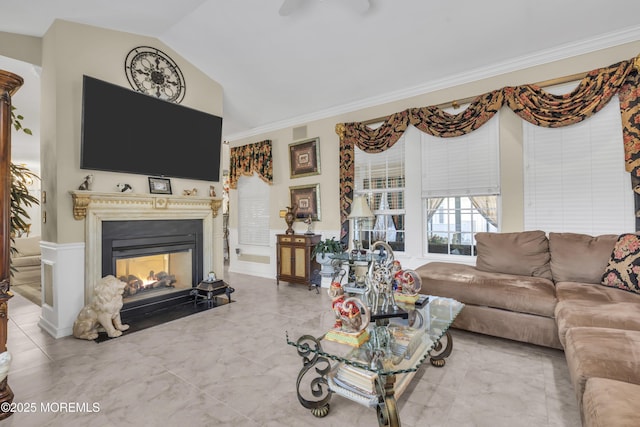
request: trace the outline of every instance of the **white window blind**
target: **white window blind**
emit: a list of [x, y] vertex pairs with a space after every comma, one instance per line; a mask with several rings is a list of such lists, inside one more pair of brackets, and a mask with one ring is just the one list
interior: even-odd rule
[[379, 192], [384, 188], [397, 186], [393, 180], [400, 178], [404, 179], [405, 165], [405, 134], [390, 148], [380, 153], [367, 153], [357, 148], [354, 149], [355, 153], [354, 161], [355, 177], [355, 191], [358, 193], [365, 189], [369, 190], [377, 187], [369, 184], [374, 180], [392, 180], [388, 183], [380, 186]]
[[369, 248], [370, 244], [378, 240], [387, 241], [395, 251], [404, 251], [405, 233], [405, 142], [407, 132], [390, 148], [380, 153], [367, 153], [355, 147], [354, 167], [355, 171], [355, 194], [366, 195], [369, 206], [375, 216], [375, 220], [365, 221], [359, 228], [363, 234], [357, 238], [363, 242], [363, 248]]
[[269, 185], [261, 180], [256, 174], [248, 177], [244, 176], [240, 177], [238, 181], [238, 227], [239, 243], [247, 245], [269, 246]]
[[[527, 230], [538, 229], [555, 232], [573, 232], [594, 235], [634, 231], [633, 196], [629, 173], [625, 172], [621, 122], [618, 97], [614, 96], [604, 108], [593, 116], [577, 124], [559, 128], [545, 128], [523, 121], [524, 155], [524, 203], [524, 225]], [[575, 87], [575, 83], [545, 90], [558, 94], [570, 92]]]
[[499, 141], [499, 112], [480, 128], [466, 135], [450, 138], [435, 137], [421, 132], [422, 170], [422, 198], [500, 194]]

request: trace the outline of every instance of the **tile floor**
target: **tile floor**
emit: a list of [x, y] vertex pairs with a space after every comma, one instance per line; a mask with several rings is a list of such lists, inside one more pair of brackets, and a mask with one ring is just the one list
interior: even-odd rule
[[[294, 348], [285, 343], [285, 330], [308, 321], [310, 325], [329, 305], [329, 297], [323, 291], [319, 295], [303, 286], [282, 283], [277, 287], [274, 280], [231, 274], [226, 279], [237, 291], [232, 295], [237, 302], [98, 344], [69, 337], [55, 340], [38, 328], [39, 308], [18, 294], [10, 302], [8, 347], [14, 357], [9, 382], [15, 394], [14, 403], [37, 410], [31, 413], [16, 413], [1, 423], [1, 427], [56, 426], [340, 426], [377, 426], [375, 411], [333, 395], [329, 416], [316, 419], [298, 403], [294, 384], [302, 362]], [[454, 330], [454, 351], [442, 370], [425, 364], [398, 403], [403, 426], [536, 426], [580, 426], [580, 419], [563, 352]], [[97, 406], [98, 412], [64, 412], [59, 409], [68, 401]]]

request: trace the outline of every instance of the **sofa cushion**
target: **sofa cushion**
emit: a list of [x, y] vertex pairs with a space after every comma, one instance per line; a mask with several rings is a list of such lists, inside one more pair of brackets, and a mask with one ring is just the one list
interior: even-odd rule
[[603, 378], [589, 378], [586, 382], [583, 400], [583, 425], [586, 427], [634, 427], [640, 425], [640, 414], [638, 411], [638, 396], [640, 396], [640, 385]]
[[19, 268], [37, 266], [39, 267], [41, 263], [41, 256], [37, 255], [32, 256], [16, 257], [11, 259], [11, 263], [12, 267]]
[[611, 254], [609, 262], [604, 272], [602, 279], [602, 284], [606, 286], [613, 287], [633, 292], [640, 293], [640, 285], [639, 281], [640, 269], [640, 236], [633, 234], [622, 234], [618, 239]]
[[569, 233], [555, 233], [551, 232], [548, 237], [551, 257], [550, 265], [554, 282], [568, 281], [599, 284], [618, 238], [618, 235], [611, 234], [594, 237], [585, 234]]
[[632, 302], [640, 304], [640, 295], [635, 293], [627, 292], [619, 289], [586, 283], [566, 282], [556, 283], [556, 296], [559, 302], [568, 300], [575, 301], [587, 300], [599, 303], [604, 302]]
[[548, 239], [543, 231], [526, 231], [513, 233], [492, 233], [486, 232], [476, 233], [477, 251], [477, 257], [476, 266], [478, 270], [495, 273], [500, 273], [524, 276], [534, 276], [541, 277], [551, 280], [550, 257]]
[[552, 317], [557, 301], [555, 297], [555, 289], [552, 281], [541, 277], [522, 276], [481, 271], [472, 266], [462, 264], [438, 262], [432, 262], [419, 267], [416, 271], [422, 279], [422, 286], [421, 293], [453, 298], [464, 303], [503, 309], [523, 313]]
[[14, 257], [35, 256], [41, 256], [40, 241], [40, 236], [31, 236], [33, 237], [19, 238], [15, 238], [13, 243], [13, 247], [18, 250], [17, 254], [13, 255]]
[[564, 347], [566, 333], [570, 328], [582, 326], [620, 329], [640, 331], [640, 303], [628, 302], [600, 302], [585, 300], [565, 300], [558, 303], [555, 310], [555, 314], [560, 342]]
[[565, 350], [565, 355], [568, 365], [571, 378], [579, 405], [582, 409], [582, 401], [586, 381], [590, 378], [598, 377], [640, 384], [640, 335], [640, 331], [632, 331], [606, 328], [586, 327], [576, 327], [568, 330], [566, 335]]

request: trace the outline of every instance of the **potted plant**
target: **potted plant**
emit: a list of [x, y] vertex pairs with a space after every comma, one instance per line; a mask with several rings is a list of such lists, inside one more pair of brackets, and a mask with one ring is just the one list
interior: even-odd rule
[[342, 244], [333, 237], [329, 239], [324, 239], [318, 242], [313, 248], [312, 255], [316, 257], [316, 261], [323, 267], [321, 273], [327, 275], [333, 275], [333, 269], [331, 265], [333, 260], [329, 255], [336, 254], [341, 254], [344, 250]]
[[[20, 164], [10, 163], [11, 184], [10, 205], [10, 221], [11, 241], [13, 242], [14, 237], [19, 231], [27, 228], [27, 222], [30, 218], [25, 208], [35, 205], [39, 205], [39, 200], [29, 192], [27, 182], [39, 179], [39, 177], [25, 166]], [[15, 130], [23, 132], [28, 135], [32, 135], [32, 131], [22, 126], [23, 116], [15, 113], [15, 107], [11, 106], [11, 123]], [[15, 248], [11, 247], [11, 253], [15, 252]]]

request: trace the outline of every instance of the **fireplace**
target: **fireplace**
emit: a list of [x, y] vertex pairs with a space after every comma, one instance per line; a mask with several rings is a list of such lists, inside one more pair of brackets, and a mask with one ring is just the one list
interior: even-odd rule
[[202, 220], [142, 220], [102, 221], [102, 276], [114, 275], [127, 284], [123, 294], [123, 316], [130, 312], [151, 311], [171, 305], [182, 303], [192, 299], [193, 289], [203, 279], [203, 245]]
[[[139, 224], [143, 221], [172, 221], [197, 220], [200, 225], [196, 233], [200, 233], [201, 239], [196, 245], [203, 246], [197, 260], [191, 260], [191, 285], [213, 270], [218, 278], [223, 276], [224, 269], [223, 248], [223, 217], [219, 214], [223, 199], [210, 197], [110, 192], [100, 192], [76, 190], [70, 191], [73, 218], [80, 223], [72, 228], [82, 240], [56, 245], [43, 244], [43, 290], [44, 298], [39, 325], [55, 338], [71, 335], [74, 323], [81, 309], [94, 300], [94, 287], [103, 276], [103, 222], [130, 222]], [[128, 308], [139, 303], [145, 311], [153, 298], [128, 301]], [[183, 290], [165, 289], [172, 297], [192, 290], [187, 287]], [[193, 301], [193, 297], [187, 295], [186, 301]], [[204, 188], [200, 188], [202, 194], [207, 192]], [[115, 267], [111, 266], [109, 270], [113, 272]], [[191, 249], [192, 254], [199, 249]]]

